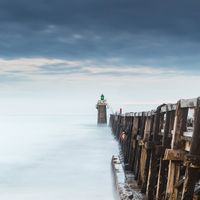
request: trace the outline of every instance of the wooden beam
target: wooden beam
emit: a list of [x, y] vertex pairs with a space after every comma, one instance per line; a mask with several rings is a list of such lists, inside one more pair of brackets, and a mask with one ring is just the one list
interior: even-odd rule
[[137, 158], [137, 154], [138, 142], [137, 137], [139, 134], [139, 130], [141, 121], [141, 117], [137, 117], [139, 116], [135, 117], [134, 118], [132, 132], [132, 152], [133, 152], [129, 159], [131, 161], [129, 161], [131, 164], [131, 172], [132, 170], [135, 175], [136, 172], [136, 168]]
[[184, 183], [182, 196], [181, 200], [192, 200], [195, 186], [197, 179], [200, 167], [200, 143], [199, 145], [200, 137], [200, 98], [197, 99], [197, 104], [195, 110], [194, 129], [192, 140], [192, 142], [190, 152], [187, 159], [187, 167], [185, 177], [186, 177]]
[[182, 99], [180, 100], [181, 108], [192, 108], [196, 107], [197, 103], [197, 98], [192, 98], [194, 99]]
[[178, 161], [183, 161], [185, 157], [186, 153], [186, 152], [180, 149], [179, 150], [173, 149], [167, 149], [166, 148], [165, 153], [163, 160], [167, 160]]
[[161, 112], [164, 113], [171, 111], [175, 111], [176, 109], [176, 104], [167, 104], [163, 106], [162, 105]]
[[[159, 171], [157, 187], [156, 195], [156, 199], [160, 199], [164, 200], [166, 196], [167, 179], [168, 174], [169, 162], [168, 160], [163, 160], [164, 155], [160, 158]], [[164, 149], [169, 148], [170, 148], [171, 140], [171, 130], [172, 130], [174, 125], [175, 111], [168, 111], [170, 112], [166, 112], [166, 117], [165, 121], [164, 134], [162, 140], [162, 144], [164, 148]]]
[[[184, 148], [184, 144], [181, 138], [183, 136], [183, 132], [186, 131], [186, 124], [187, 120], [188, 108], [182, 108], [181, 105], [181, 101], [178, 101], [177, 103], [177, 107], [175, 117], [173, 132], [171, 144], [171, 149], [176, 150], [182, 149]], [[169, 164], [168, 179], [166, 193], [166, 198], [170, 200], [173, 200], [178, 199], [178, 190], [175, 186], [175, 184], [179, 181], [180, 171], [180, 163], [178, 161], [170, 160]]]
[[148, 143], [151, 141], [151, 137], [153, 125], [154, 116], [152, 115], [153, 116], [149, 116], [146, 120], [145, 128], [143, 137], [143, 141], [144, 145], [142, 146], [141, 153], [140, 167], [139, 174], [141, 181], [141, 192], [143, 193], [147, 192], [146, 191], [148, 176], [149, 168], [150, 158], [150, 154], [151, 150], [147, 144]]
[[161, 129], [160, 123], [161, 115], [161, 107], [163, 107], [163, 105], [162, 105], [157, 108], [156, 113], [154, 118], [153, 133], [152, 132], [153, 137], [152, 142], [153, 140], [153, 146], [154, 146], [151, 151], [151, 154], [150, 159], [151, 159], [150, 163], [148, 180], [147, 184], [146, 197], [148, 199], [155, 199], [156, 197], [156, 187], [157, 183], [158, 167], [159, 162], [158, 157], [157, 153], [156, 155], [156, 150], [155, 146], [160, 144], [159, 137], [159, 135], [158, 135]]
[[136, 149], [138, 144], [138, 141], [136, 140], [138, 132], [139, 126], [140, 117], [138, 117], [134, 116], [132, 130], [131, 140], [130, 149], [129, 160], [128, 158], [129, 162], [128, 160], [130, 167], [130, 171], [133, 171], [133, 169], [135, 158]]
[[132, 129], [133, 123], [133, 116], [129, 116], [131, 115], [127, 116], [126, 115], [125, 131], [127, 135], [127, 139], [125, 140], [123, 144], [124, 160], [125, 165], [127, 170], [130, 170], [129, 159], [130, 150], [131, 142]]
[[[142, 183], [140, 181], [139, 172], [139, 168], [141, 156], [141, 146], [138, 145], [136, 151], [136, 157], [134, 165], [135, 164], [134, 168], [135, 166], [135, 177], [137, 181], [138, 179], [138, 184]], [[143, 137], [145, 125], [146, 117], [144, 112], [143, 115], [141, 118], [139, 129], [139, 134], [137, 135], [141, 138]]]

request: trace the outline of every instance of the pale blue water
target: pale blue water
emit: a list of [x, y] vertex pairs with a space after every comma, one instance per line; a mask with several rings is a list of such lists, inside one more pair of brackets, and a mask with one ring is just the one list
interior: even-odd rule
[[112, 179], [110, 167], [111, 155], [118, 153], [117, 145], [112, 136], [109, 127], [98, 127], [96, 124], [96, 116], [90, 115], [75, 115], [71, 116], [65, 115], [15, 115], [11, 116], [0, 116], [0, 199], [5, 200], [97, 200], [114, 200]]

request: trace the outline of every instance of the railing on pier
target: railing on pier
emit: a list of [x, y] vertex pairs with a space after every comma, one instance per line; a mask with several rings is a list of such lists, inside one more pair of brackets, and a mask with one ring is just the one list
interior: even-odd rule
[[[123, 155], [125, 170], [131, 171], [134, 175], [139, 187], [141, 188], [141, 192], [145, 194], [147, 200], [187, 200], [200, 199], [200, 98], [192, 99], [180, 100], [175, 104], [164, 104], [159, 106], [154, 110], [149, 112], [129, 113], [123, 114], [112, 114], [110, 117], [110, 124], [113, 133], [117, 140], [119, 141]], [[124, 132], [126, 137], [121, 137]]]

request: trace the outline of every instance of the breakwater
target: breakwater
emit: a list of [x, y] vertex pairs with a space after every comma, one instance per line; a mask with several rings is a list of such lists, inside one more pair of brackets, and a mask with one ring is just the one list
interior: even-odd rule
[[144, 199], [153, 200], [200, 200], [200, 98], [195, 98], [193, 99], [183, 99], [174, 104], [163, 104], [159, 106], [154, 110], [147, 112], [133, 112], [122, 114], [110, 114], [110, 126], [115, 137], [119, 142], [123, 160], [124, 171], [128, 173], [132, 173], [140, 191], [144, 194]]

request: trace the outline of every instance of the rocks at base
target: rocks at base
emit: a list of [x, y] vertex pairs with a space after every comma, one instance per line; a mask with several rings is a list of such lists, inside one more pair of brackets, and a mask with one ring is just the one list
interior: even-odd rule
[[114, 176], [115, 183], [118, 194], [120, 200], [142, 200], [144, 199], [142, 194], [139, 191], [134, 181], [134, 177], [131, 173], [127, 173], [127, 175], [124, 171], [123, 164], [119, 156], [113, 156], [112, 159], [112, 168]]

